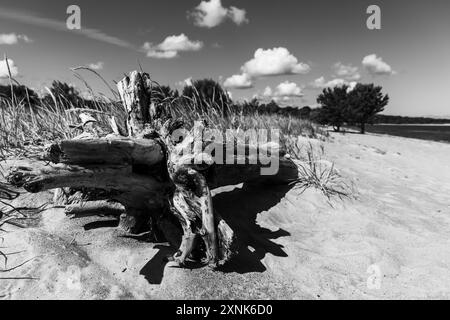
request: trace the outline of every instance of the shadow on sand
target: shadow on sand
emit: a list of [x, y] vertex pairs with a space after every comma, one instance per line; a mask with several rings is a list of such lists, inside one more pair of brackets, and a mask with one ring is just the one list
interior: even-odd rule
[[266, 186], [246, 184], [242, 189], [235, 189], [230, 192], [226, 192], [218, 194], [214, 197], [214, 208], [231, 227], [235, 231], [239, 245], [239, 253], [227, 264], [220, 271], [227, 272], [247, 273], [250, 272], [264, 272], [266, 269], [261, 261], [265, 256], [268, 253], [278, 257], [287, 257], [287, 253], [283, 250], [283, 246], [271, 241], [272, 240], [282, 237], [290, 236], [290, 233], [282, 229], [275, 231], [260, 227], [256, 222], [257, 215], [276, 206], [291, 188], [288, 186]]
[[[276, 206], [291, 188], [288, 186], [257, 186], [249, 184], [245, 184], [242, 188], [237, 188], [229, 192], [223, 192], [215, 195], [213, 199], [214, 203], [214, 208], [230, 226], [235, 231], [239, 245], [239, 253], [228, 263], [219, 270], [226, 273], [235, 272], [242, 274], [252, 272], [264, 272], [266, 269], [261, 260], [268, 253], [278, 257], [287, 257], [287, 253], [283, 250], [283, 246], [271, 241], [272, 240], [282, 237], [290, 236], [290, 233], [282, 229], [275, 231], [260, 227], [256, 222], [257, 215]], [[163, 277], [164, 269], [167, 263], [167, 257], [174, 253], [174, 249], [166, 246], [156, 246], [160, 251], [141, 269], [140, 274], [144, 276], [150, 284], [161, 284]], [[197, 268], [202, 266], [196, 264], [186, 266], [189, 268]]]

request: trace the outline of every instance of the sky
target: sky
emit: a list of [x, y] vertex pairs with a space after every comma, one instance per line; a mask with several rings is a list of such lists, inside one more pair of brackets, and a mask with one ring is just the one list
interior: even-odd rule
[[[325, 87], [346, 84], [352, 87], [356, 82], [380, 84], [391, 99], [385, 114], [412, 116], [450, 116], [450, 100], [448, 96], [450, 81], [450, 2], [446, 0], [421, 1], [341, 0], [279, 0], [275, 1], [231, 0], [98, 1], [0, 0], [0, 82], [4, 82], [7, 70], [3, 54], [7, 54], [11, 72], [19, 82], [40, 91], [55, 79], [73, 84], [82, 91], [87, 90], [69, 68], [80, 66], [91, 66], [112, 84], [122, 78], [124, 74], [141, 67], [159, 83], [180, 89], [192, 79], [212, 78], [224, 85], [234, 100], [258, 98], [263, 101], [275, 100], [283, 105], [316, 106], [316, 97]], [[67, 7], [76, 4], [81, 10], [81, 30], [67, 29]], [[370, 15], [366, 9], [371, 5], [377, 5], [381, 11], [381, 30], [370, 30], [366, 23]], [[108, 94], [108, 90], [101, 80], [85, 71], [79, 71], [96, 92]]]

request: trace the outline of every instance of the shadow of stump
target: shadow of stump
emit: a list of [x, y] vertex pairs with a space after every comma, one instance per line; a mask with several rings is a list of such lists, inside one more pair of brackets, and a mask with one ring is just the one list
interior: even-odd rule
[[[228, 263], [219, 270], [226, 272], [248, 273], [249, 272], [264, 272], [266, 269], [261, 261], [265, 256], [268, 253], [278, 257], [287, 257], [287, 253], [283, 250], [283, 246], [271, 241], [272, 240], [282, 237], [290, 236], [290, 233], [282, 229], [275, 231], [260, 227], [257, 223], [257, 215], [272, 208], [278, 204], [291, 188], [290, 186], [266, 186], [246, 184], [240, 189], [236, 189], [232, 191], [218, 194], [214, 197], [214, 208], [230, 226], [236, 234], [238, 240], [239, 250], [238, 254]], [[255, 249], [250, 251], [249, 247]]]
[[[282, 229], [275, 231], [260, 227], [256, 222], [258, 214], [267, 211], [276, 206], [292, 187], [288, 186], [265, 186], [248, 184], [244, 184], [242, 188], [236, 188], [229, 192], [223, 192], [216, 194], [213, 198], [214, 211], [215, 209], [234, 231], [238, 240], [239, 249], [238, 254], [229, 262], [218, 270], [227, 273], [236, 272], [242, 274], [253, 272], [263, 272], [267, 270], [261, 261], [268, 253], [278, 257], [287, 257], [287, 253], [283, 250], [283, 246], [271, 241], [283, 237], [290, 236], [290, 233]], [[164, 270], [168, 262], [167, 258], [173, 254], [176, 249], [166, 246], [156, 246], [155, 248], [160, 249], [150, 261], [141, 269], [140, 274], [143, 275], [150, 284], [161, 284], [163, 278]], [[192, 265], [188, 264], [187, 267], [195, 269], [203, 266], [193, 263]], [[249, 249], [250, 246], [254, 250]]]

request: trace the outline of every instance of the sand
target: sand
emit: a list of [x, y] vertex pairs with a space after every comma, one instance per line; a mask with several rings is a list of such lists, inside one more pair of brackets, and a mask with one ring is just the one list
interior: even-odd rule
[[[345, 180], [354, 186], [352, 198], [342, 200], [335, 198], [328, 200], [319, 190], [309, 189], [304, 192], [284, 187], [270, 188], [223, 188], [215, 191], [214, 206], [237, 232], [243, 244], [240, 254], [227, 268], [219, 272], [206, 269], [182, 269], [164, 261], [163, 257], [172, 251], [164, 244], [151, 244], [138, 239], [122, 237], [115, 227], [116, 221], [106, 217], [68, 219], [61, 208], [49, 209], [42, 213], [34, 227], [22, 229], [5, 224], [0, 246], [5, 253], [17, 253], [9, 256], [8, 268], [33, 259], [15, 270], [0, 273], [0, 278], [15, 277], [30, 277], [34, 279], [0, 279], [0, 299], [413, 299], [441, 299], [450, 297], [450, 144], [371, 134], [333, 134], [330, 141], [324, 143], [326, 158], [334, 163]], [[25, 195], [16, 200], [16, 204], [37, 205], [51, 198], [50, 192], [37, 195]]]

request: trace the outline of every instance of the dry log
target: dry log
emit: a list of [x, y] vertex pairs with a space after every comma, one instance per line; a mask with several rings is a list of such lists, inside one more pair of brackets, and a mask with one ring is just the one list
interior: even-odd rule
[[[110, 164], [114, 165], [127, 164], [138, 164], [145, 165], [156, 170], [161, 170], [158, 164], [163, 165], [165, 160], [164, 152], [161, 142], [157, 140], [146, 139], [110, 138], [108, 139], [73, 140], [65, 140], [53, 145], [47, 149], [44, 159], [55, 163], [74, 164], [78, 165], [87, 164], [91, 165]], [[261, 163], [256, 153], [247, 146], [243, 146], [247, 155], [227, 155], [226, 144], [215, 144], [214, 150], [222, 149], [225, 157], [232, 163], [217, 164], [213, 162], [206, 166], [214, 165], [214, 178], [208, 182], [210, 189], [228, 185], [233, 185], [246, 182], [258, 183], [285, 184], [295, 181], [298, 177], [298, 170], [296, 165], [291, 159], [284, 157], [276, 158], [279, 163], [279, 170], [275, 175], [261, 175], [261, 169], [268, 166]], [[206, 164], [196, 165], [193, 162], [196, 155], [192, 154], [191, 156], [185, 154], [180, 161], [185, 165], [197, 170]]]
[[65, 214], [74, 218], [79, 218], [86, 217], [94, 215], [102, 215], [119, 216], [125, 212], [125, 207], [120, 203], [103, 200], [101, 201], [92, 201], [84, 202], [77, 204], [72, 204], [65, 207]]
[[117, 87], [122, 101], [128, 114], [127, 123], [128, 132], [130, 137], [135, 137], [144, 132], [146, 128], [151, 122], [150, 112], [152, 84], [149, 75], [145, 73], [140, 73], [135, 71], [118, 83]]
[[163, 193], [170, 184], [158, 181], [154, 178], [150, 176], [136, 174], [132, 172], [132, 167], [124, 165], [120, 166], [86, 166], [64, 165], [57, 165], [53, 166], [48, 166], [41, 170], [35, 170], [29, 167], [21, 167], [12, 169], [7, 178], [8, 182], [17, 187], [22, 187], [29, 192], [34, 193], [57, 188], [70, 187], [77, 187], [98, 188], [106, 190], [117, 190], [129, 193], [153, 193], [158, 192]]
[[116, 137], [116, 138], [95, 139], [85, 140], [64, 140], [59, 143], [52, 144], [47, 150], [44, 159], [54, 163], [77, 164], [142, 164], [149, 166], [158, 164], [163, 162], [165, 157], [162, 147], [158, 140], [142, 139], [132, 139]]

